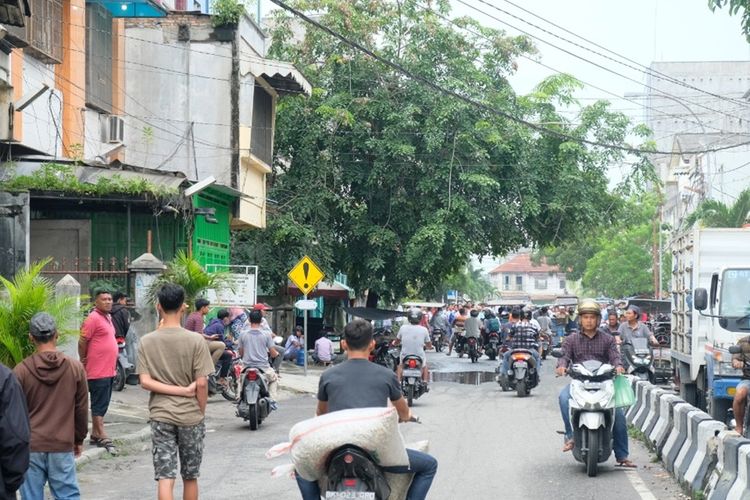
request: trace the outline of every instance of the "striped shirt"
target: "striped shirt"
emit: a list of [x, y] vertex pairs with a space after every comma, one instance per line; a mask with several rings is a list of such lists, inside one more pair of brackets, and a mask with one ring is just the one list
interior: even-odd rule
[[596, 360], [604, 363], [608, 363], [615, 367], [622, 366], [621, 358], [614, 337], [605, 331], [598, 329], [594, 337], [590, 338], [582, 333], [578, 333], [572, 334], [565, 339], [562, 345], [563, 356], [558, 361], [557, 367], [567, 367], [571, 364], [575, 364], [590, 360]]

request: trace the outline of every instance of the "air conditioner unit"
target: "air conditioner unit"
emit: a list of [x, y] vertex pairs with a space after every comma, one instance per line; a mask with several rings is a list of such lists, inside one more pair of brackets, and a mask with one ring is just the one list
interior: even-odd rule
[[109, 143], [122, 143], [124, 140], [124, 121], [122, 117], [113, 115], [104, 115], [102, 118], [102, 142]]

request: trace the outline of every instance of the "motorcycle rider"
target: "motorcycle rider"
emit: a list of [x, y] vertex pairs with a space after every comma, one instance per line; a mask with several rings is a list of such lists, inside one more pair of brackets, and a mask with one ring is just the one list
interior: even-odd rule
[[629, 305], [625, 312], [626, 322], [620, 325], [618, 331], [622, 343], [627, 343], [631, 342], [633, 338], [647, 338], [652, 345], [658, 345], [658, 342], [653, 334], [647, 326], [639, 320], [640, 316], [640, 307], [633, 305]]
[[418, 356], [422, 361], [422, 379], [425, 385], [425, 392], [428, 392], [427, 386], [429, 379], [425, 349], [428, 349], [432, 347], [430, 335], [426, 328], [420, 325], [423, 315], [422, 311], [416, 308], [412, 308], [408, 313], [407, 317], [409, 324], [401, 327], [397, 335], [396, 345], [401, 345], [400, 358], [400, 362], [397, 367], [397, 375], [399, 382], [402, 380], [403, 362], [405, 357], [411, 355]]
[[736, 391], [733, 402], [733, 411], [735, 416], [736, 424], [735, 430], [743, 436], [746, 400], [750, 389], [750, 367], [745, 366], [745, 360], [750, 360], [750, 335], [740, 339], [737, 344], [741, 349], [741, 353], [732, 355], [732, 366], [736, 369], [742, 369], [742, 379], [736, 387]]
[[463, 307], [459, 309], [459, 312], [454, 321], [453, 328], [453, 333], [450, 340], [448, 352], [446, 353], [449, 357], [452, 352], [454, 344], [459, 336], [464, 336], [465, 323], [468, 318], [466, 311]]
[[271, 367], [269, 363], [269, 354], [275, 360], [280, 354], [276, 349], [273, 340], [267, 333], [262, 330], [261, 324], [263, 317], [260, 310], [255, 309], [249, 312], [249, 328], [244, 329], [240, 335], [239, 342], [239, 353], [245, 368], [249, 367], [258, 369], [263, 373], [268, 384], [268, 388], [269, 394], [272, 400], [271, 405], [272, 409], [276, 410], [276, 403], [278, 379], [278, 375]]
[[472, 337], [477, 340], [477, 351], [481, 353], [480, 339], [481, 335], [481, 326], [482, 324], [479, 318], [479, 311], [476, 309], [471, 309], [469, 316], [465, 321], [464, 325], [465, 329], [465, 336], [467, 340]]
[[228, 309], [222, 308], [217, 313], [217, 317], [211, 320], [204, 330], [203, 336], [213, 341], [220, 341], [224, 343], [225, 349], [219, 358], [220, 370], [218, 382], [223, 386], [227, 385], [226, 377], [228, 376], [232, 360], [232, 352], [233, 344], [231, 339], [227, 338], [226, 333], [226, 329], [230, 322], [230, 313]]
[[442, 330], [443, 334], [443, 339], [449, 338], [450, 334], [450, 325], [446, 316], [441, 308], [437, 308], [430, 322], [430, 333], [434, 333], [435, 330]]
[[619, 323], [617, 311], [613, 309], [608, 309], [607, 316], [607, 320], [605, 324], [604, 330], [614, 337], [619, 347], [621, 343], [620, 333], [619, 331], [620, 323]]
[[514, 309], [511, 313], [511, 323], [513, 324], [509, 331], [509, 336], [508, 340], [510, 348], [503, 356], [501, 374], [508, 376], [510, 357], [512, 353], [513, 349], [527, 349], [531, 351], [536, 364], [538, 377], [541, 366], [541, 362], [538, 350], [538, 331], [532, 326], [528, 320], [521, 318], [526, 315], [517, 309]]
[[[385, 407], [389, 400], [397, 410], [401, 422], [411, 421], [413, 417], [401, 390], [401, 386], [392, 371], [369, 361], [369, 355], [374, 346], [372, 325], [367, 321], [356, 318], [345, 327], [342, 344], [348, 355], [348, 360], [325, 371], [320, 377], [316, 415], [321, 415], [335, 411], [358, 408]], [[407, 500], [425, 500], [437, 470], [437, 462], [435, 458], [423, 452], [407, 449], [409, 465], [400, 467], [384, 467], [386, 472], [401, 474], [413, 472], [414, 476], [407, 494]], [[297, 475], [297, 481], [303, 500], [320, 500], [320, 490], [317, 482], [306, 480]]]
[[483, 335], [483, 345], [487, 345], [490, 333], [497, 333], [499, 334], [501, 326], [500, 321], [489, 308], [485, 312], [485, 317], [482, 329]]
[[[614, 366], [618, 374], [624, 373], [620, 355], [614, 338], [604, 330], [598, 328], [601, 318], [601, 307], [592, 299], [582, 299], [578, 306], [578, 314], [581, 330], [565, 339], [562, 346], [563, 355], [559, 358], [556, 372], [557, 376], [564, 376], [569, 366], [589, 360], [596, 360]], [[616, 461], [620, 467], [636, 468], [635, 464], [629, 460], [628, 439], [627, 426], [623, 409], [618, 407], [615, 411], [615, 419], [613, 433], [613, 447]], [[574, 448], [573, 432], [570, 420], [570, 385], [568, 384], [559, 394], [559, 403], [565, 428], [565, 440], [563, 452], [569, 451]]]

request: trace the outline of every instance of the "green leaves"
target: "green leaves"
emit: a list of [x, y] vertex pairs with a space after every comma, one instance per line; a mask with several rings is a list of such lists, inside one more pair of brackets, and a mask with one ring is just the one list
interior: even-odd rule
[[717, 8], [723, 8], [728, 6], [729, 15], [737, 15], [741, 10], [742, 14], [741, 25], [742, 32], [747, 38], [750, 43], [750, 1], [746, 0], [709, 0], [709, 7], [714, 13]]
[[164, 283], [173, 283], [184, 287], [187, 306], [192, 310], [196, 299], [204, 295], [207, 290], [212, 289], [217, 291], [229, 287], [227, 273], [217, 272], [209, 273], [203, 269], [199, 262], [182, 251], [178, 251], [174, 259], [168, 263], [165, 272], [156, 278], [150, 287], [147, 294], [150, 302], [155, 303], [158, 290]]
[[696, 209], [687, 217], [683, 223], [684, 227], [690, 227], [699, 221], [705, 227], [742, 227], [745, 222], [750, 216], [750, 189], [745, 189], [740, 194], [732, 205], [727, 205], [717, 200], [706, 200], [700, 203]]

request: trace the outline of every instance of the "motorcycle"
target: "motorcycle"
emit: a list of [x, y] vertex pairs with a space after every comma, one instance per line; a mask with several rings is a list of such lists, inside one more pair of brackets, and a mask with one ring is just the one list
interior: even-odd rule
[[500, 344], [500, 336], [498, 332], [489, 332], [487, 336], [487, 342], [485, 346], [484, 353], [488, 356], [490, 360], [495, 360], [499, 354]]
[[113, 382], [112, 389], [116, 391], [120, 391], [124, 390], [125, 384], [129, 376], [134, 375], [135, 373], [135, 366], [130, 361], [127, 355], [126, 348], [126, 337], [116, 337], [116, 340], [118, 348], [118, 356], [116, 362], [116, 370]]
[[[743, 437], [748, 439], [750, 435], [750, 396], [745, 399], [745, 410], [743, 422]], [[728, 348], [729, 353], [733, 354], [742, 354], [742, 348], [737, 345], [733, 345]], [[736, 421], [734, 421], [734, 417], [732, 413], [732, 416], [729, 427], [733, 429], [736, 427]], [[746, 368], [749, 363], [747, 359], [743, 359], [743, 363]]]
[[434, 347], [436, 352], [441, 352], [445, 336], [445, 332], [441, 329], [434, 329], [432, 332], [432, 344]]
[[540, 344], [542, 348], [542, 352], [541, 357], [542, 360], [546, 360], [548, 355], [551, 350], [552, 341], [550, 335], [546, 332], [542, 332], [540, 335]]
[[499, 373], [497, 380], [504, 391], [516, 390], [518, 397], [524, 397], [528, 396], [533, 388], [537, 386], [539, 382], [539, 378], [535, 359], [531, 350], [515, 348], [511, 350], [508, 373]]
[[635, 376], [642, 380], [645, 380], [654, 383], [656, 378], [654, 365], [653, 349], [649, 346], [648, 339], [642, 338], [634, 338], [623, 345], [622, 349], [625, 354], [628, 367], [627, 374]]
[[219, 383], [221, 365], [217, 362], [214, 373], [208, 375], [208, 393], [209, 397], [213, 396], [219, 393], [227, 400], [233, 402], [237, 400], [238, 376], [235, 366], [239, 366], [241, 371], [241, 359], [235, 351], [231, 351], [232, 355], [232, 359], [229, 372], [226, 378], [226, 386]]
[[[612, 451], [612, 444], [615, 415], [615, 393], [614, 382], [615, 370], [612, 365], [594, 360], [589, 360], [572, 366], [568, 371], [572, 379], [570, 386], [570, 418], [574, 433], [575, 445], [572, 452], [575, 459], [585, 464], [588, 476], [593, 477], [597, 475], [599, 463], [607, 461]], [[563, 354], [555, 349], [552, 356], [559, 357]]]
[[475, 337], [469, 337], [466, 342], [466, 349], [467, 353], [470, 358], [472, 363], [476, 363], [478, 361], [480, 354], [478, 347], [478, 339]]
[[402, 391], [407, 400], [408, 406], [412, 406], [413, 400], [417, 399], [427, 391], [427, 384], [422, 379], [422, 369], [423, 361], [419, 356], [409, 355], [404, 358], [402, 369]]
[[[388, 483], [384, 469], [379, 464], [376, 458], [369, 452], [361, 447], [350, 444], [345, 444], [330, 453], [326, 460], [326, 471], [324, 482], [326, 488], [325, 499], [334, 499], [388, 500], [391, 496], [391, 488]], [[420, 423], [418, 417], [412, 417], [410, 422]]]
[[263, 371], [257, 368], [246, 368], [242, 369], [241, 364], [237, 364], [234, 373], [238, 373], [238, 377], [241, 382], [240, 398], [238, 403], [236, 412], [237, 416], [249, 422], [249, 426], [251, 430], [257, 430], [261, 423], [274, 409], [268, 388], [268, 384]]
[[377, 333], [375, 337], [376, 346], [369, 356], [370, 361], [393, 370], [395, 372], [400, 360], [400, 347], [396, 346], [394, 340], [387, 337], [383, 334]]

